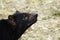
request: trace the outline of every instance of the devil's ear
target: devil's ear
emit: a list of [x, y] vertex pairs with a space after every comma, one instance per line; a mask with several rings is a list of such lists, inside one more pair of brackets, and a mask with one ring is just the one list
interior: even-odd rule
[[9, 15], [8, 18], [8, 22], [13, 25], [17, 25], [16, 24], [14, 20], [13, 15]]
[[8, 17], [9, 20], [12, 20], [13, 18], [12, 14], [11, 16], [10, 14]]

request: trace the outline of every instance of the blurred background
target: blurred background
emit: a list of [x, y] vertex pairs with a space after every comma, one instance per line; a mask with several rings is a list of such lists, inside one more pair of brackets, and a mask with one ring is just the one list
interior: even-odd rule
[[8, 15], [10, 15], [14, 14], [16, 10], [19, 10], [21, 12], [33, 13], [37, 13], [38, 15], [38, 21], [27, 30], [22, 36], [19, 40], [60, 40], [60, 0], [0, 0], [0, 19], [7, 19], [8, 17]]

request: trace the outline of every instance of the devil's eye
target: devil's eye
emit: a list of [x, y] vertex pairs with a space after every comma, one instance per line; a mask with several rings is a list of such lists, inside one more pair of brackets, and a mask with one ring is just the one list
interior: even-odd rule
[[27, 18], [29, 17], [25, 17], [25, 20], [29, 19]]
[[21, 20], [27, 20], [28, 18], [29, 17], [25, 17]]

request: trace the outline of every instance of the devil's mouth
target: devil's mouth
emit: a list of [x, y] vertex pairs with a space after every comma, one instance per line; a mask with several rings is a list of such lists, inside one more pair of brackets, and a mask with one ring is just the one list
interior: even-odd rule
[[29, 26], [37, 22], [37, 21], [36, 17], [35, 19], [32, 19], [28, 25]]

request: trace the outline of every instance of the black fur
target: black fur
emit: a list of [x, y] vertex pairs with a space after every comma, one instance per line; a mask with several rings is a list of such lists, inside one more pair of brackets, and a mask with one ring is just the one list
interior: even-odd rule
[[4, 19], [0, 20], [0, 40], [18, 40], [19, 38], [19, 36], [20, 38], [22, 34], [33, 24], [37, 21], [37, 14], [32, 14], [34, 13], [30, 14], [26, 13], [21, 13], [18, 11], [16, 11], [16, 13], [12, 15], [10, 15], [9, 14], [8, 19]]

